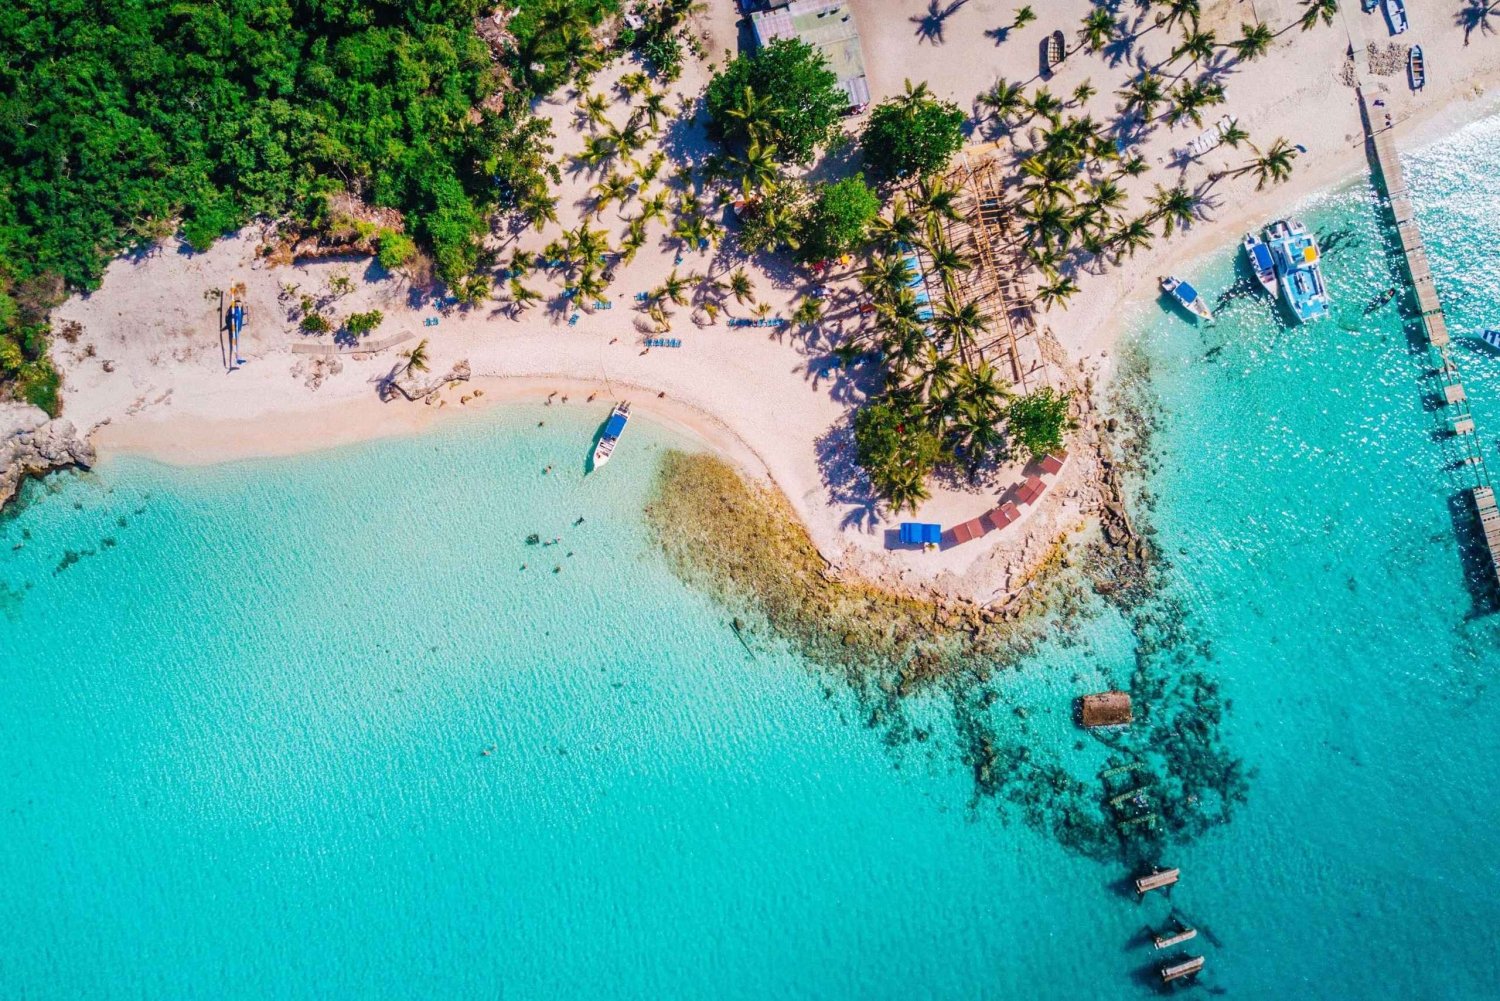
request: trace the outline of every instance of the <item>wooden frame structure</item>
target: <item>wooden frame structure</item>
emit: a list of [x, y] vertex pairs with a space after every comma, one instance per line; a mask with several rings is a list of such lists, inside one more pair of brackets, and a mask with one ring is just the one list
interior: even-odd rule
[[1031, 266], [1020, 250], [1024, 243], [1012, 225], [1012, 211], [1005, 198], [1003, 162], [997, 154], [1000, 145], [993, 143], [967, 147], [958, 154], [942, 181], [963, 194], [959, 220], [943, 220], [943, 235], [950, 246], [969, 253], [974, 266], [956, 277], [961, 290], [978, 305], [986, 320], [989, 335], [976, 346], [981, 360], [994, 364], [1003, 356], [1011, 374], [1011, 382], [1027, 393], [1035, 385], [1050, 384], [1048, 358], [1035, 320], [1032, 289], [1025, 276]]

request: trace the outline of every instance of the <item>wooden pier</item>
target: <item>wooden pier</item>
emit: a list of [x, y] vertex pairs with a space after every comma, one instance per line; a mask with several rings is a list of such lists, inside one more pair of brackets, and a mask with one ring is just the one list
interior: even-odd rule
[[1201, 972], [1205, 963], [1205, 957], [1190, 957], [1183, 961], [1162, 966], [1160, 970], [1161, 976], [1164, 983], [1169, 983], [1174, 980], [1184, 977], [1193, 976]]
[[1445, 426], [1452, 445], [1461, 453], [1456, 466], [1472, 479], [1466, 490], [1472, 499], [1490, 559], [1495, 584], [1500, 584], [1500, 516], [1480, 440], [1457, 365], [1451, 354], [1451, 337], [1411, 202], [1394, 138], [1392, 120], [1382, 98], [1374, 98], [1363, 63], [1362, 52], [1355, 51], [1355, 62], [1360, 82], [1357, 91], [1370, 148], [1384, 188], [1418, 307], [1422, 328], [1435, 364], [1435, 374], [1442, 384], [1440, 401], [1445, 413]]

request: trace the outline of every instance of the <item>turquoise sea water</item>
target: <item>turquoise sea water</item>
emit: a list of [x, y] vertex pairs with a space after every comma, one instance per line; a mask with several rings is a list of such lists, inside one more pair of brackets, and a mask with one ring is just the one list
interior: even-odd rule
[[[926, 704], [934, 739], [892, 747], [834, 680], [768, 643], [742, 648], [721, 609], [675, 580], [647, 540], [639, 513], [667, 433], [639, 420], [607, 471], [583, 480], [582, 452], [604, 409], [511, 407], [433, 434], [292, 459], [182, 471], [126, 459], [29, 489], [27, 506], [0, 523], [0, 994], [29, 998], [356, 997], [1132, 998], [1149, 995], [1153, 953], [1140, 934], [1172, 907], [1201, 927], [1207, 986], [1241, 997], [1487, 999], [1500, 979], [1500, 810], [1491, 791], [1500, 783], [1500, 618], [1478, 614], [1454, 532], [1453, 480], [1422, 394], [1433, 389], [1394, 304], [1364, 316], [1365, 303], [1393, 282], [1370, 189], [1360, 183], [1303, 206], [1325, 245], [1336, 321], [1291, 329], [1258, 292], [1227, 301], [1219, 325], [1201, 330], [1159, 311], [1141, 317], [1137, 341], [1160, 422], [1138, 512], [1171, 562], [1161, 600], [1175, 610], [1177, 664], [1220, 681], [1226, 746], [1250, 771], [1247, 796], [1228, 823], [1168, 853], [1185, 875], [1170, 899], [1132, 900], [1119, 862], [1082, 858], [974, 793], [939, 697]], [[1500, 323], [1499, 118], [1411, 157], [1411, 184], [1455, 330]], [[1105, 681], [1128, 682], [1141, 637], [1099, 602], [1092, 616], [999, 681], [994, 727], [1024, 737], [1086, 779], [1100, 757], [1068, 723], [1069, 699]], [[1500, 355], [1458, 354], [1490, 458], [1500, 429]], [[1189, 275], [1211, 293], [1242, 282], [1228, 249]]]

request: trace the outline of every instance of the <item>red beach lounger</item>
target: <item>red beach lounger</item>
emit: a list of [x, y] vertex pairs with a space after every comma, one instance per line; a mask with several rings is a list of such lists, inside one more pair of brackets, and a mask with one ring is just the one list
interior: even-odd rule
[[1063, 468], [1063, 464], [1066, 457], [1066, 452], [1061, 456], [1057, 456], [1049, 454], [1043, 457], [1040, 465], [1044, 473], [1049, 474], [1056, 474]]

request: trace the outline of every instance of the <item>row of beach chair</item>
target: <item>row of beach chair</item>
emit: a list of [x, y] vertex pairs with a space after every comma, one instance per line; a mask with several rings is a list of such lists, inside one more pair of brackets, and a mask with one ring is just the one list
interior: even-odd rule
[[758, 319], [742, 318], [730, 318], [727, 326], [734, 327], [784, 327], [789, 325], [789, 320], [779, 317]]
[[644, 343], [647, 348], [653, 347], [676, 348], [680, 347], [682, 343], [681, 339], [673, 338], [647, 338]]

